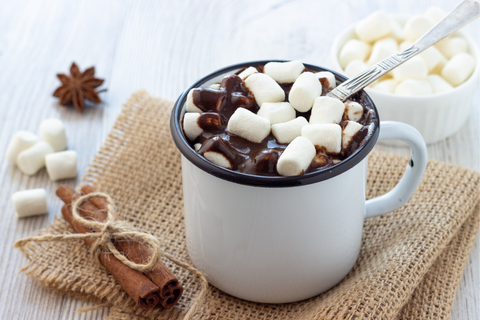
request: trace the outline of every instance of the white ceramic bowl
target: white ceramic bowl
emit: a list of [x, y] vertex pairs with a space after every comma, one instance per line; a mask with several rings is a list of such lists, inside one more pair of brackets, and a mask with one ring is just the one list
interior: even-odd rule
[[[427, 144], [437, 142], [453, 134], [460, 129], [465, 122], [474, 103], [475, 92], [479, 87], [480, 61], [480, 52], [478, 48], [471, 38], [460, 32], [456, 32], [461, 36], [467, 40], [469, 44], [469, 52], [476, 58], [476, 66], [470, 78], [452, 90], [445, 92], [426, 95], [412, 96], [399, 95], [385, 92], [370, 88], [366, 88], [365, 90], [375, 103], [381, 121], [391, 120], [403, 122], [414, 126], [422, 135]], [[334, 41], [331, 52], [334, 70], [339, 72], [345, 74], [339, 63], [338, 59], [339, 53], [344, 44], [350, 39], [357, 38], [354, 32], [354, 24], [340, 33]], [[408, 18], [407, 16], [395, 16], [394, 18], [403, 26]]]

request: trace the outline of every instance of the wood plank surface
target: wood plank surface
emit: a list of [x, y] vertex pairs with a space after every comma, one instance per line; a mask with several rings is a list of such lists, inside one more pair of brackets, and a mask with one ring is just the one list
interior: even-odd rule
[[[37, 133], [41, 121], [48, 118], [59, 118], [67, 125], [68, 148], [78, 152], [78, 171], [81, 176], [108, 133], [127, 98], [136, 90], [144, 89], [154, 95], [173, 100], [189, 85], [199, 77], [229, 64], [258, 59], [295, 59], [327, 67], [331, 66], [330, 47], [336, 34], [342, 29], [378, 9], [391, 13], [422, 14], [429, 6], [436, 5], [448, 11], [460, 1], [448, 0], [406, 0], [402, 1], [358, 0], [329, 1], [323, 0], [270, 0], [266, 1], [250, 0], [233, 1], [209, 0], [155, 1], [85, 0], [79, 1], [57, 0], [0, 0], [0, 253], [0, 319], [103, 319], [109, 311], [104, 309], [78, 315], [74, 310], [91, 304], [50, 292], [40, 287], [32, 280], [18, 272], [27, 260], [12, 247], [14, 240], [31, 235], [45, 227], [60, 213], [61, 203], [55, 199], [54, 191], [60, 183], [49, 181], [45, 168], [32, 177], [26, 176], [5, 160], [3, 155], [12, 136], [17, 130], [27, 130]], [[95, 64], [98, 77], [106, 79], [107, 92], [101, 94], [103, 104], [87, 107], [83, 114], [59, 105], [51, 95], [59, 83], [54, 74], [67, 71], [73, 60], [83, 69]], [[429, 158], [460, 165], [475, 170], [480, 170], [480, 129], [479, 93], [477, 89], [476, 104], [468, 120], [459, 132], [443, 141], [428, 146]], [[456, 297], [451, 320], [480, 319], [480, 241], [478, 237]], [[17, 219], [10, 199], [13, 192], [32, 188], [47, 188], [49, 214], [25, 219]], [[463, 30], [479, 43], [480, 22], [476, 21]], [[376, 149], [398, 154], [409, 154], [409, 149], [379, 144]], [[60, 182], [74, 186], [79, 182], [78, 178]]]

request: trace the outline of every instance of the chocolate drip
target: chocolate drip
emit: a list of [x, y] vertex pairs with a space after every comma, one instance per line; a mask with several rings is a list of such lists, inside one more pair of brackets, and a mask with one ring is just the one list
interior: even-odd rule
[[193, 102], [197, 107], [203, 111], [212, 111], [216, 110], [217, 111], [221, 109], [225, 103], [226, 92], [222, 90], [217, 90], [209, 88], [198, 88], [193, 91]]
[[227, 123], [227, 120], [219, 114], [214, 112], [206, 112], [201, 114], [197, 120], [197, 122], [200, 128], [201, 128], [205, 131], [213, 133], [216, 133], [224, 131]]
[[245, 163], [240, 166], [238, 170], [244, 173], [258, 175], [277, 176], [278, 174], [276, 167], [277, 162], [281, 152], [273, 149], [264, 149], [259, 152], [254, 158], [250, 158], [245, 161]]

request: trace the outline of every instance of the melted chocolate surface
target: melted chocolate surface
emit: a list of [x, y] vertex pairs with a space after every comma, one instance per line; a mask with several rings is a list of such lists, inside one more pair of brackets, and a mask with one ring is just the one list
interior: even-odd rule
[[[230, 162], [232, 170], [248, 174], [267, 176], [279, 176], [275, 166], [281, 154], [288, 144], [279, 144], [271, 132], [261, 143], [255, 143], [228, 132], [227, 128], [228, 120], [237, 108], [243, 107], [255, 113], [260, 109], [253, 96], [246, 87], [243, 81], [236, 75], [243, 70], [239, 70], [236, 74], [226, 76], [222, 81], [218, 90], [207, 88], [198, 88], [193, 91], [193, 103], [203, 111], [198, 119], [198, 125], [205, 131], [194, 141], [190, 141], [192, 148], [195, 143], [203, 144], [197, 152], [202, 156], [207, 152], [212, 151], [222, 153]], [[355, 134], [351, 142], [342, 149], [341, 153], [336, 155], [328, 154], [322, 149], [318, 150], [316, 155], [305, 173], [326, 169], [347, 158], [351, 155], [360, 147], [366, 143], [369, 125], [378, 121], [371, 105], [364, 95], [358, 93], [348, 100], [361, 104], [364, 110], [361, 120], [356, 121], [364, 127]], [[285, 101], [288, 101], [288, 96], [293, 83], [279, 84], [285, 92]], [[318, 79], [322, 85], [322, 95], [326, 95], [330, 91], [325, 78]], [[311, 111], [303, 113], [297, 111], [296, 116], [304, 116], [308, 121]], [[346, 111], [341, 125], [343, 129], [347, 124]], [[259, 72], [263, 72], [263, 66], [255, 66]], [[315, 73], [317, 71], [303, 70]]]

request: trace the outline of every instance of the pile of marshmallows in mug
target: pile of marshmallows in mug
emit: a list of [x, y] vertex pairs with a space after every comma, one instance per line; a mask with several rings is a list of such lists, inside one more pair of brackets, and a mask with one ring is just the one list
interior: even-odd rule
[[[67, 140], [64, 123], [57, 119], [47, 119], [42, 122], [40, 126], [40, 131], [43, 142], [33, 133], [26, 131], [20, 131], [15, 134], [10, 142], [6, 152], [6, 159], [10, 162], [18, 167], [24, 174], [33, 175], [46, 166], [47, 172], [51, 180], [55, 181], [69, 178], [73, 178], [77, 176], [77, 155], [75, 151], [71, 150], [64, 151], [67, 146]], [[12, 199], [14, 206], [18, 216], [22, 217], [40, 214], [47, 212], [46, 195], [45, 189], [31, 189], [17, 192], [13, 194]]]
[[[391, 75], [386, 75], [369, 87], [386, 92], [404, 95], [419, 95], [443, 92], [450, 90], [459, 85], [469, 78], [475, 67], [475, 59], [468, 51], [468, 41], [459, 35], [452, 35], [430, 47], [392, 71]], [[338, 58], [341, 66], [349, 77], [354, 76], [376, 63], [399, 51], [409, 47], [432, 27], [440, 21], [446, 14], [440, 7], [430, 7], [425, 14], [411, 17], [402, 28], [396, 20], [389, 17], [384, 13], [379, 11], [375, 12], [357, 24], [354, 29], [357, 39], [349, 39], [341, 49]]]
[[[283, 176], [293, 176], [302, 174], [309, 166], [316, 154], [316, 147], [324, 148], [327, 153], [336, 154], [340, 153], [343, 147], [349, 144], [353, 137], [363, 126], [356, 121], [361, 119], [364, 111], [362, 106], [356, 102], [351, 101], [343, 102], [334, 98], [322, 96], [322, 85], [318, 79], [325, 78], [330, 90], [336, 87], [335, 76], [330, 72], [304, 72], [305, 67], [300, 61], [271, 62], [264, 65], [264, 73], [259, 73], [255, 67], [249, 67], [238, 75], [252, 94], [260, 108], [256, 114], [244, 108], [238, 108], [233, 114], [228, 121], [227, 131], [255, 143], [259, 143], [272, 132], [278, 143], [289, 144], [279, 157], [277, 164], [277, 172]], [[187, 94], [186, 112], [184, 116], [183, 125], [185, 134], [189, 140], [193, 141], [204, 132], [198, 122], [202, 110], [194, 104], [193, 89]], [[218, 165], [231, 169], [229, 161], [225, 156], [216, 151], [205, 151], [203, 155], [206, 159]], [[293, 83], [287, 102], [285, 102], [285, 92], [278, 83]], [[302, 112], [312, 111], [309, 120], [301, 116], [297, 117], [295, 110]], [[343, 131], [339, 124], [344, 117], [349, 120]], [[200, 149], [201, 145], [195, 143], [196, 152]], [[214, 84], [211, 88], [218, 89], [220, 85]]]

